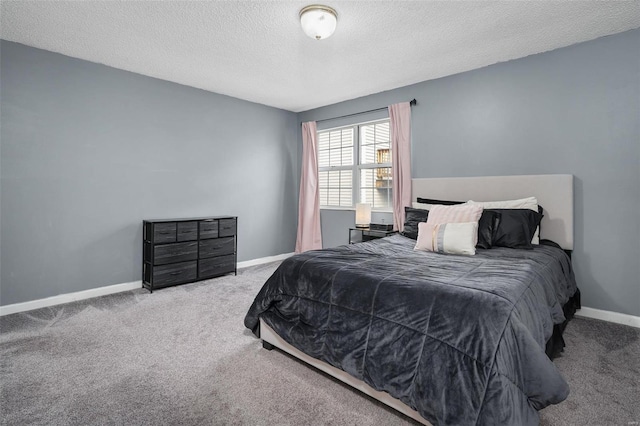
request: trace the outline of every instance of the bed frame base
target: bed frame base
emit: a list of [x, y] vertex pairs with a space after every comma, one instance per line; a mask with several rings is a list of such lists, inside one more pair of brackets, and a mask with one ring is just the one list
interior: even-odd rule
[[387, 393], [375, 390], [364, 382], [324, 362], [311, 357], [302, 352], [285, 341], [260, 318], [260, 335], [265, 349], [270, 350], [275, 347], [314, 367], [356, 389], [369, 396], [385, 404], [399, 412], [427, 426], [432, 426], [432, 424], [422, 417], [419, 413], [400, 401], [394, 398]]

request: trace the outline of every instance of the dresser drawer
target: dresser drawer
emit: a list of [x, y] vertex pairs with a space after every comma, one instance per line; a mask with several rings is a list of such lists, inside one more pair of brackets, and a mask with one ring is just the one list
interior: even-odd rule
[[236, 235], [236, 218], [230, 219], [219, 219], [219, 237], [227, 237]]
[[184, 282], [193, 281], [197, 278], [197, 261], [192, 261], [190, 262], [184, 262], [160, 266], [154, 267], [153, 272], [153, 286], [155, 287], [171, 285]]
[[198, 221], [193, 221], [191, 222], [177, 222], [177, 241], [193, 241], [197, 240], [198, 234]]
[[157, 223], [153, 224], [153, 242], [156, 243], [176, 242], [176, 222], [167, 222], [165, 223]]
[[214, 239], [202, 240], [199, 243], [199, 257], [200, 259], [213, 257], [227, 254], [231, 254], [235, 252], [235, 237], [227, 237], [223, 238], [218, 238]]
[[201, 239], [218, 238], [218, 220], [205, 220], [199, 222], [199, 238]]
[[181, 262], [189, 260], [196, 260], [198, 256], [198, 244], [195, 240], [194, 242], [186, 242], [170, 244], [160, 245], [154, 247], [154, 255], [153, 257], [155, 266], [169, 263]]
[[208, 259], [198, 260], [199, 278], [206, 278], [233, 272], [236, 270], [236, 258], [235, 254], [232, 254]]

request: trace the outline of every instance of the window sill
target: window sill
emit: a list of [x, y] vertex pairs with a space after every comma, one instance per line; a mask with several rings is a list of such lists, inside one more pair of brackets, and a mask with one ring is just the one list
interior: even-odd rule
[[[320, 210], [325, 210], [344, 211], [351, 211], [355, 212], [355, 207], [338, 207], [330, 206], [328, 207], [320, 207]], [[392, 214], [393, 212], [392, 210], [388, 209], [372, 209], [372, 213], [387, 213]]]

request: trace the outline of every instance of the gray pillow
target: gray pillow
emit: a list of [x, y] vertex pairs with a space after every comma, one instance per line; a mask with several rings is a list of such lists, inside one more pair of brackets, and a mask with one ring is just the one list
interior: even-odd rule
[[412, 239], [416, 240], [418, 236], [418, 224], [421, 222], [426, 222], [428, 217], [429, 211], [421, 209], [416, 209], [409, 207], [405, 207], [405, 218], [404, 229], [402, 235]]

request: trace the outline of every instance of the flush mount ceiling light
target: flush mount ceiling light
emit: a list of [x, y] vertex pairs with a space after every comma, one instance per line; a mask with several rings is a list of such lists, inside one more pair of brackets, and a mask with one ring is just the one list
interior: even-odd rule
[[311, 5], [304, 8], [300, 11], [300, 20], [303, 31], [310, 37], [319, 40], [324, 39], [332, 35], [336, 29], [337, 21], [337, 14], [335, 10], [327, 6], [317, 5]]

